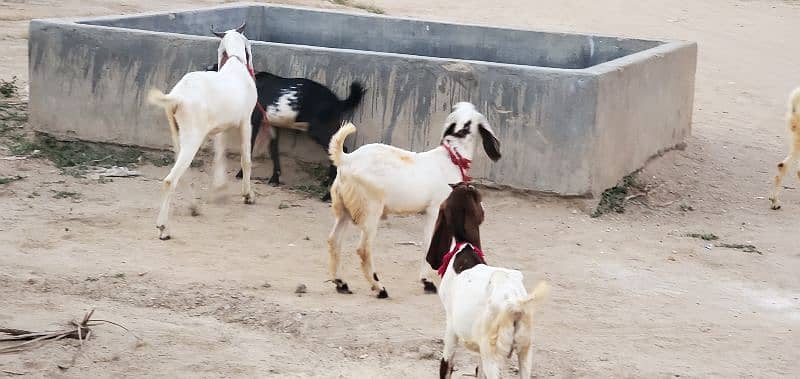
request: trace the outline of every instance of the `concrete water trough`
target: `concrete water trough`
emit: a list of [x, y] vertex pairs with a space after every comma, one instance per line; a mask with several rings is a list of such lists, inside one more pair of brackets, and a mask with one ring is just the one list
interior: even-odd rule
[[[493, 164], [481, 153], [473, 166], [473, 176], [509, 186], [566, 195], [595, 196], [660, 152], [679, 146], [690, 133], [697, 45], [691, 43], [528, 31], [259, 4], [240, 4], [181, 12], [93, 18], [35, 20], [30, 23], [30, 121], [36, 129], [56, 136], [168, 149], [170, 140], [163, 111], [144, 102], [148, 88], [170, 89], [187, 71], [200, 70], [216, 60], [217, 39], [209, 34], [210, 24], [224, 30], [247, 20], [247, 35], [253, 42], [254, 68], [286, 76], [299, 76], [321, 81], [344, 98], [351, 80], [360, 80], [369, 90], [353, 120], [359, 128], [354, 145], [380, 141], [420, 152], [438, 144], [443, 121], [456, 101], [472, 101], [486, 115], [502, 142], [503, 159]], [[281, 150], [290, 155], [325, 160], [323, 152], [301, 135], [281, 139], [292, 146]]]

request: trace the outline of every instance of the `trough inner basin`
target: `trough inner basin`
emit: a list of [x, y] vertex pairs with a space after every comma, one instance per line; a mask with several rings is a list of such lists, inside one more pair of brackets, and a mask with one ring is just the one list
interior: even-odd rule
[[209, 28], [212, 24], [219, 30], [234, 28], [243, 21], [247, 22], [246, 34], [251, 40], [287, 44], [443, 58], [562, 69], [583, 69], [655, 47], [663, 43], [659, 41], [531, 31], [370, 16], [304, 9], [254, 5], [245, 7], [209, 9], [163, 14], [142, 15], [94, 20], [79, 22], [83, 24], [116, 27], [199, 36], [211, 36]]

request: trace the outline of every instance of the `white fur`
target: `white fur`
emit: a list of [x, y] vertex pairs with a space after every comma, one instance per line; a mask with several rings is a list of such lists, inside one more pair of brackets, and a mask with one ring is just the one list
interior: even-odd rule
[[[426, 213], [423, 252], [428, 250], [440, 204], [447, 198], [451, 191], [450, 185], [463, 181], [458, 167], [452, 163], [445, 148], [441, 145], [422, 153], [411, 152], [388, 145], [375, 143], [362, 146], [350, 154], [343, 153], [342, 148], [346, 137], [355, 131], [355, 125], [348, 123], [334, 135], [331, 141], [329, 151], [332, 160], [338, 168], [338, 174], [331, 188], [332, 206], [336, 220], [328, 241], [330, 257], [330, 280], [340, 280], [339, 273], [341, 234], [353, 221], [362, 231], [360, 244], [357, 251], [361, 259], [362, 272], [374, 291], [385, 291], [384, 287], [373, 277], [372, 250], [379, 220], [385, 214], [405, 214]], [[444, 125], [443, 134], [450, 124], [456, 123], [455, 131], [462, 129], [469, 122], [470, 133], [464, 137], [448, 136], [443, 138], [444, 142], [464, 157], [472, 160], [479, 137], [478, 125], [480, 124], [494, 135], [485, 117], [470, 103], [463, 102], [455, 105], [452, 113], [448, 116]], [[420, 266], [420, 279], [433, 283], [434, 275], [423, 255]]]
[[286, 91], [278, 98], [274, 104], [267, 106], [267, 111], [269, 120], [272, 125], [278, 127], [290, 127], [294, 124], [298, 114], [298, 110], [291, 107], [291, 103], [297, 101], [297, 93], [292, 86], [290, 90]]
[[[455, 260], [453, 256], [442, 279], [438, 292], [446, 313], [446, 329], [444, 343], [443, 359], [449, 368], [453, 368], [453, 357], [459, 340], [470, 350], [478, 352], [481, 358], [480, 370], [487, 379], [499, 378], [501, 368], [514, 349], [518, 352], [520, 378], [530, 379], [532, 360], [532, 324], [533, 306], [545, 297], [549, 287], [544, 283], [540, 283], [529, 296], [523, 284], [523, 275], [519, 271], [480, 264], [456, 274], [452, 266]], [[447, 377], [451, 374], [448, 368]]]
[[[786, 173], [794, 167], [800, 159], [800, 86], [790, 93], [787, 109], [786, 119], [791, 135], [791, 139], [790, 152], [783, 161], [778, 164], [778, 174], [774, 177], [773, 186], [770, 198], [772, 205], [772, 209], [776, 210], [781, 208], [779, 197], [782, 180]], [[797, 175], [800, 179], [800, 170], [798, 170]]]
[[[218, 72], [207, 71], [187, 73], [167, 95], [156, 89], [150, 90], [149, 101], [164, 108], [170, 125], [176, 161], [170, 172], [163, 181], [163, 198], [157, 222], [161, 240], [170, 238], [167, 224], [171, 197], [181, 177], [189, 167], [195, 154], [209, 135], [213, 135], [215, 151], [213, 187], [218, 189], [224, 184], [225, 176], [224, 160], [225, 152], [224, 140], [222, 132], [232, 128], [240, 128], [241, 140], [241, 163], [244, 173], [242, 184], [242, 194], [246, 203], [251, 203], [254, 198], [250, 185], [251, 162], [250, 153], [251, 115], [257, 100], [255, 83], [247, 68], [252, 58], [249, 41], [235, 30], [228, 30], [222, 39], [218, 52], [218, 62], [221, 67]], [[229, 58], [223, 67], [221, 59], [224, 52], [228, 53]], [[197, 205], [192, 203], [193, 211]]]

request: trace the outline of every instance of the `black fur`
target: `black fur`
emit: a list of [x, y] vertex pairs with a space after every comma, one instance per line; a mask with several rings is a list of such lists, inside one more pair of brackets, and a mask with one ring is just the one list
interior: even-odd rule
[[[327, 152], [328, 146], [332, 137], [338, 130], [344, 118], [357, 108], [361, 102], [366, 91], [362, 85], [358, 82], [351, 83], [349, 96], [342, 101], [329, 89], [320, 83], [304, 78], [285, 78], [266, 72], [258, 72], [255, 77], [259, 103], [265, 108], [277, 103], [280, 97], [288, 91], [295, 91], [297, 98], [288, 105], [298, 113], [294, 122], [303, 123], [308, 123], [308, 135]], [[268, 182], [273, 185], [279, 185], [281, 172], [278, 147], [279, 143], [280, 128], [276, 128], [274, 137], [270, 142], [269, 153], [273, 163], [273, 174]], [[254, 149], [257, 136], [261, 128], [263, 114], [256, 108], [251, 117], [252, 129], [251, 142]], [[329, 187], [337, 175], [335, 166], [331, 165], [329, 169], [328, 177], [324, 184]], [[207, 67], [208, 71], [217, 71], [217, 64]], [[242, 173], [241, 169], [236, 177], [241, 179]], [[325, 197], [329, 199], [329, 194]]]
[[437, 289], [434, 283], [431, 282], [424, 279], [423, 278], [422, 282], [424, 286], [424, 292], [429, 294], [433, 294], [437, 293]]
[[339, 279], [335, 279], [334, 282], [335, 283], [337, 292], [343, 294], [352, 294], [352, 293], [349, 289], [348, 284]]
[[449, 363], [443, 358], [440, 359], [440, 364], [439, 375], [440, 379], [444, 379], [449, 377], [453, 371], [453, 369]]
[[484, 149], [489, 158], [495, 161], [499, 160], [501, 157], [500, 148], [500, 144], [498, 140], [488, 129], [483, 126], [483, 123], [478, 125], [481, 136]]

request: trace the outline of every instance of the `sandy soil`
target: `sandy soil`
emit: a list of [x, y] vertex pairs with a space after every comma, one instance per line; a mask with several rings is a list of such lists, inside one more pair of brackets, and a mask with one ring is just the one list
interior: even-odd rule
[[[655, 159], [640, 176], [650, 188], [647, 196], [633, 201], [625, 214], [591, 219], [576, 201], [485, 190], [487, 218], [481, 232], [492, 262], [523, 270], [530, 286], [543, 278], [553, 285], [551, 300], [542, 306], [537, 321], [535, 377], [800, 377], [800, 249], [791, 236], [800, 224], [800, 194], [791, 188], [784, 192], [784, 210], [772, 212], [766, 199], [775, 164], [785, 153], [784, 101], [800, 72], [791, 42], [800, 8], [791, 1], [708, 1], [611, 0], [585, 1], [375, 0], [389, 14], [525, 28], [695, 40], [700, 46], [694, 131], [686, 150]], [[356, 295], [337, 295], [325, 278], [327, 256], [324, 240], [332, 221], [328, 205], [289, 191], [257, 183], [258, 203], [252, 207], [241, 204], [232, 183], [222, 204], [206, 203], [201, 217], [190, 218], [184, 202], [174, 215], [174, 241], [157, 241], [154, 223], [164, 168], [141, 167], [144, 177], [104, 183], [64, 176], [47, 161], [0, 161], [0, 175], [22, 175], [24, 179], [0, 187], [0, 327], [49, 329], [94, 307], [98, 317], [121, 322], [142, 338], [143, 343], [111, 326], [97, 327], [93, 338], [79, 352], [74, 342], [61, 341], [29, 352], [0, 356], [0, 377], [24, 373], [31, 377], [276, 377], [365, 378], [434, 377], [445, 319], [437, 296], [423, 295], [416, 278], [420, 248], [403, 242], [420, 240], [421, 229], [418, 217], [392, 218], [380, 229], [376, 264], [391, 296], [387, 302], [372, 298], [358, 270], [355, 254], [347, 256], [346, 275]], [[26, 22], [35, 17], [114, 14], [215, 4], [221, 1], [146, 1], [0, 0], [0, 78], [27, 77]], [[764, 255], [715, 247], [686, 233], [714, 233], [726, 242], [755, 244]], [[459, 373], [471, 372], [478, 360], [471, 353], [457, 355]], [[53, 199], [53, 190], [80, 192], [80, 200]], [[296, 1], [302, 5], [337, 7], [324, 1]], [[208, 176], [195, 170], [191, 175], [207, 186]], [[268, 164], [259, 161], [256, 175], [266, 175]], [[300, 297], [293, 292], [301, 282], [309, 291]], [[289, 183], [303, 179], [297, 174], [285, 177]]]

